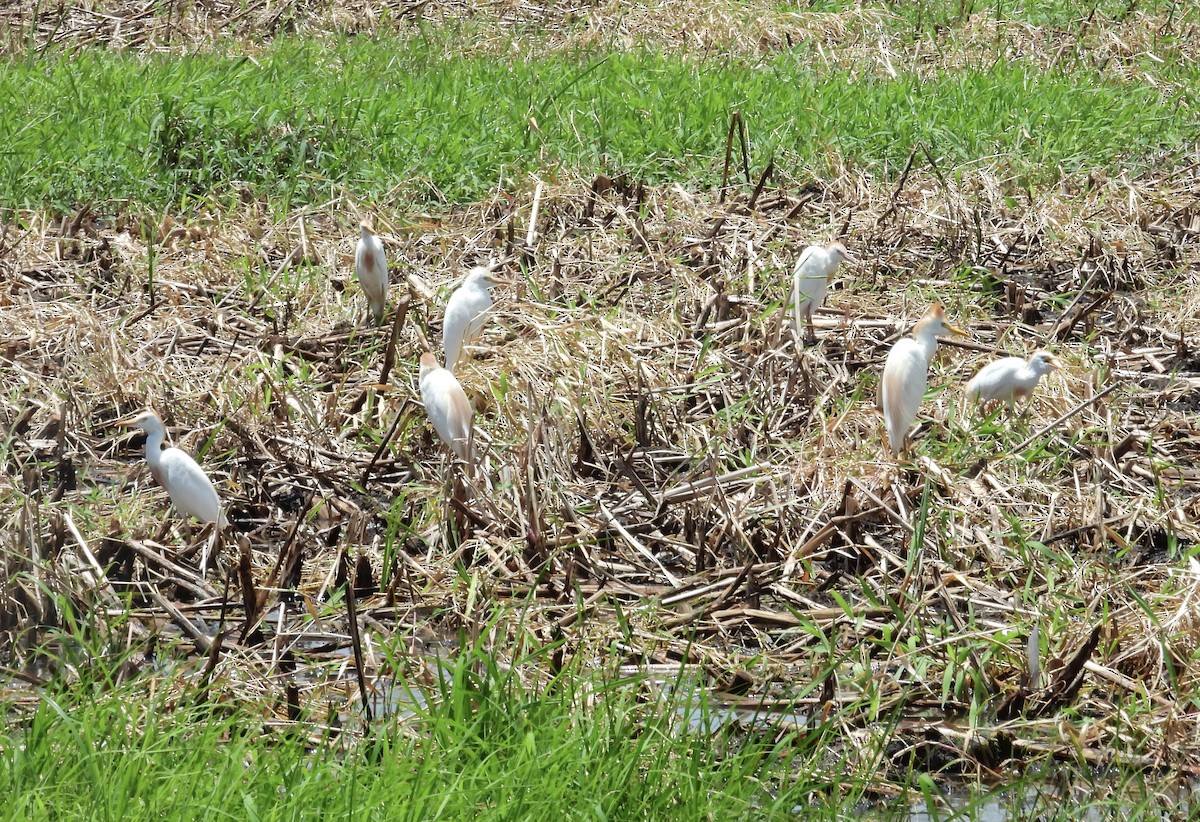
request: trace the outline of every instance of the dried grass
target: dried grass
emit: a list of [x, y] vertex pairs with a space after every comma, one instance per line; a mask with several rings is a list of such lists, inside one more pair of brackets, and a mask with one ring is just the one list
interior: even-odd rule
[[[1200, 677], [1198, 567], [1168, 563], [1168, 537], [1185, 554], [1199, 533], [1196, 321], [1198, 165], [1153, 178], [1080, 179], [1013, 210], [1010, 186], [990, 169], [964, 174], [960, 184], [918, 164], [895, 190], [852, 170], [798, 193], [769, 185], [756, 200], [601, 179], [534, 186], [417, 223], [375, 215], [394, 273], [389, 312], [406, 303], [388, 387], [378, 385], [390, 329], [363, 329], [361, 298], [348, 272], [360, 206], [347, 200], [278, 219], [253, 202], [238, 214], [194, 214], [181, 222], [24, 214], [0, 236], [6, 371], [5, 593], [0, 642], [7, 665], [37, 682], [48, 664], [36, 648], [57, 621], [50, 592], [61, 592], [102, 621], [128, 615], [133, 647], [161, 633], [225, 688], [293, 717], [297, 702], [345, 705], [354, 689], [345, 616], [317, 609], [354, 578], [367, 690], [394, 677], [377, 646], [403, 638], [419, 680], [425, 644], [479, 628], [498, 607], [524, 610], [496, 651], [563, 636], [566, 653], [646, 671], [696, 666], [719, 688], [741, 675], [753, 683], [747, 701], [785, 698], [813, 685], [803, 703], [842, 709], [850, 746], [877, 738], [861, 694], [877, 687], [883, 711], [899, 711], [901, 737], [919, 741], [965, 706], [941, 692], [947, 667], [968, 665], [1018, 739], [1013, 756], [1072, 755], [1074, 743], [1039, 721], [1069, 704], [1094, 719], [1086, 756], [1117, 761], [1130, 733], [1147, 740], [1134, 764], [1200, 766], [1200, 737], [1178, 722]], [[450, 466], [417, 407], [416, 358], [438, 329], [445, 297], [467, 267], [491, 256], [526, 265], [460, 376], [475, 401], [482, 466], [465, 477]], [[952, 386], [924, 408], [916, 465], [898, 469], [883, 457], [872, 382], [891, 343], [936, 295], [974, 331], [972, 343], [940, 354], [931, 384]], [[138, 444], [114, 437], [110, 421], [150, 403], [213, 473], [236, 528], [207, 579], [196, 566], [205, 535], [179, 523], [142, 468]], [[946, 418], [956, 389], [997, 350], [1026, 353], [1050, 344], [1071, 367], [1043, 385], [1009, 445], [1080, 404], [1083, 408], [1034, 440], [1046, 455], [1031, 462]], [[843, 272], [819, 321], [821, 345], [797, 351], [782, 310], [791, 262], [805, 242], [840, 235], [864, 262]], [[1037, 624], [1053, 654], [1040, 690], [1021, 689], [1025, 644], [1011, 638]], [[995, 736], [951, 741], [979, 774], [994, 766]], [[1132, 691], [1152, 697], [1136, 717], [1121, 707]], [[392, 568], [385, 569], [388, 526], [398, 530]], [[822, 651], [805, 624], [825, 631], [833, 650]], [[144, 288], [153, 249], [155, 301]], [[220, 613], [228, 633], [213, 645]], [[536, 189], [539, 219], [527, 225]], [[870, 661], [867, 680], [851, 663]]]

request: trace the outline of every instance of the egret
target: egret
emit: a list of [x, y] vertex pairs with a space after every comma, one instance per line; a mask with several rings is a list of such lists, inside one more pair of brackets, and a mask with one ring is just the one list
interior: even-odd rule
[[422, 398], [427, 413], [437, 433], [459, 458], [469, 462], [472, 457], [471, 437], [473, 409], [462, 387], [451, 371], [438, 365], [436, 358], [431, 352], [422, 353], [420, 362], [419, 385]]
[[481, 330], [493, 301], [487, 286], [502, 282], [488, 266], [478, 266], [470, 270], [462, 284], [452, 293], [447, 303], [442, 333], [446, 369], [453, 371], [458, 364], [464, 345], [470, 342]]
[[881, 383], [881, 402], [887, 438], [893, 455], [898, 457], [903, 449], [908, 430], [914, 420], [924, 395], [927, 382], [927, 369], [937, 349], [937, 336], [949, 333], [966, 336], [965, 332], [947, 323], [942, 304], [936, 301], [915, 326], [912, 337], [901, 338], [893, 347], [886, 360]]
[[986, 403], [1002, 400], [1007, 404], [1010, 414], [1014, 409], [1014, 400], [1030, 398], [1041, 378], [1052, 370], [1061, 368], [1061, 363], [1050, 351], [1040, 350], [1029, 357], [1028, 362], [1019, 357], [1006, 357], [988, 364], [966, 384], [965, 393], [971, 402]]
[[812, 319], [813, 312], [823, 304], [829, 279], [836, 271], [840, 262], [844, 259], [854, 261], [842, 243], [835, 241], [825, 246], [810, 245], [801, 254], [794, 269], [792, 298], [794, 310], [793, 324], [795, 332], [799, 336], [801, 317], [807, 318], [806, 346], [817, 342]]
[[379, 323], [383, 318], [388, 286], [388, 277], [386, 260], [382, 243], [369, 224], [365, 221], [360, 223], [361, 235], [356, 248], [355, 261], [357, 275], [362, 289], [367, 299], [369, 315], [375, 323]]
[[134, 417], [117, 422], [117, 426], [138, 428], [146, 433], [145, 457], [151, 473], [157, 484], [166, 489], [173, 504], [185, 515], [192, 516], [205, 523], [217, 523], [218, 528], [225, 528], [229, 524], [221, 508], [220, 500], [212, 483], [203, 470], [190, 455], [176, 447], [162, 448], [166, 430], [161, 420], [153, 411], [146, 411]]

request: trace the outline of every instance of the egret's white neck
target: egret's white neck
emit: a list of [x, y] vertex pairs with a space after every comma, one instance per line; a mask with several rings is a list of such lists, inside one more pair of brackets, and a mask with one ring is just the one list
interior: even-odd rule
[[146, 460], [149, 465], [153, 466], [157, 466], [161, 460], [162, 454], [162, 448], [165, 436], [164, 430], [150, 430], [146, 432], [147, 436], [145, 447], [146, 451]]
[[914, 339], [921, 349], [925, 359], [927, 362], [931, 361], [936, 352], [938, 345], [936, 334], [933, 329], [927, 327], [923, 327], [916, 330], [914, 334]]

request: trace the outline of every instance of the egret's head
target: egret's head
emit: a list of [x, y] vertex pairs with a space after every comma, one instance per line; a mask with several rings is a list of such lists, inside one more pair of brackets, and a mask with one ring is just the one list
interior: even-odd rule
[[1063, 369], [1063, 363], [1055, 355], [1048, 351], [1044, 350], [1039, 350], [1032, 355], [1029, 360], [1030, 366], [1039, 374], [1045, 374], [1052, 370]]
[[499, 275], [498, 270], [498, 266], [489, 265], [487, 266], [477, 266], [470, 269], [463, 283], [468, 285], [480, 283], [486, 286], [495, 285], [508, 284], [508, 280]]
[[844, 260], [855, 262], [856, 258], [850, 254], [844, 245], [838, 241], [833, 241], [826, 245], [826, 250], [836, 261], [840, 262]]
[[945, 318], [944, 306], [939, 302], [935, 302], [917, 324], [914, 330], [914, 336], [924, 333], [930, 333], [935, 336], [943, 336], [951, 334], [962, 336], [967, 336], [966, 332], [948, 323]]
[[364, 219], [360, 223], [360, 229], [363, 237], [373, 236], [375, 233], [372, 224], [369, 220]]
[[160, 433], [164, 433], [165, 429], [163, 424], [159, 417], [150, 409], [133, 417], [118, 421], [114, 424], [121, 427], [139, 428], [148, 434], [156, 432]]
[[469, 270], [464, 281], [465, 284], [471, 284], [483, 282], [485, 284], [491, 284], [492, 269], [488, 266], [476, 266]]

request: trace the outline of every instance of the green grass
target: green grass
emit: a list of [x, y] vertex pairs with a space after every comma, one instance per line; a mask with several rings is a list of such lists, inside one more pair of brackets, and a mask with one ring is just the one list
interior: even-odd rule
[[[801, 178], [847, 160], [885, 176], [897, 174], [916, 141], [924, 142], [945, 167], [1002, 158], [1010, 176], [1043, 180], [1083, 167], [1138, 167], [1162, 151], [1177, 150], [1195, 133], [1194, 92], [1167, 92], [1141, 83], [1117, 83], [1085, 71], [1043, 74], [999, 59], [991, 68], [892, 78], [811, 71], [802, 46], [760, 65], [644, 53], [550, 57], [530, 62], [444, 57], [435, 43], [357, 39], [325, 44], [286, 40], [255, 59], [217, 53], [146, 59], [129, 54], [94, 51], [9, 62], [0, 79], [0, 201], [10, 206], [69, 208], [84, 202], [135, 202], [142, 206], [186, 208], [199, 197], [233, 201], [241, 184], [285, 207], [325, 201], [340, 188], [363, 198], [397, 197], [404, 204], [473, 201], [532, 172], [621, 170], [651, 182], [674, 180], [710, 187], [719, 180], [730, 113], [740, 108], [750, 125], [756, 166], [774, 152], [781, 173]], [[1172, 65], [1173, 79], [1196, 85], [1200, 68]]]
[[[406, 734], [395, 717], [377, 718], [366, 735], [351, 716], [346, 730], [318, 739], [311, 725], [294, 734], [254, 707], [222, 693], [220, 679], [205, 700], [180, 668], [175, 689], [163, 683], [148, 693], [143, 680], [116, 685], [119, 662], [94, 655], [76, 669], [82, 678], [58, 680], [40, 691], [32, 707], [6, 706], [9, 719], [0, 735], [0, 785], [9, 819], [366, 819], [605, 820], [839, 818], [868, 811], [877, 818], [905, 818], [915, 810], [937, 819], [1007, 811], [1023, 817], [1063, 818], [1056, 791], [1046, 787], [1052, 772], [1060, 791], [1080, 790], [1100, 818], [1129, 809], [1154, 809], [1158, 790], [1177, 790], [1174, 781], [1150, 788], [1141, 770], [1110, 769], [1102, 773], [1030, 770], [993, 789], [948, 787], [917, 771], [880, 796], [890, 719], [869, 723], [879, 741], [845, 754], [834, 723], [798, 731], [746, 730], [723, 726], [712, 703], [689, 688], [641, 687], [633, 681], [608, 681], [573, 664], [545, 685], [526, 685], [479, 646], [447, 662], [424, 707], [403, 699]], [[306, 708], [312, 721], [327, 718], [331, 708], [314, 699]], [[75, 634], [62, 643], [79, 649], [90, 641]], [[922, 751], [914, 751], [910, 766], [919, 766]]]
[[[574, 819], [630, 819], [773, 818], [800, 803], [839, 806], [854, 794], [811, 774], [821, 752], [822, 728], [790, 733], [736, 731], [694, 720], [708, 713], [707, 702], [688, 696], [644, 699], [648, 692], [629, 681], [607, 682], [573, 664], [547, 685], [523, 685], [515, 668], [503, 669], [481, 648], [448, 661], [426, 707], [417, 707], [403, 734], [395, 718], [376, 719], [368, 736], [352, 729], [314, 744], [310, 728], [299, 734], [267, 729], [263, 710], [220, 696], [220, 685], [204, 700], [192, 685], [146, 692], [144, 681], [116, 686], [111, 668], [98, 656], [79, 666], [81, 680], [55, 683], [42, 691], [33, 709], [10, 719], [0, 738], [0, 782], [9, 818], [185, 818]], [[327, 708], [316, 698], [308, 719], [324, 719]]]

